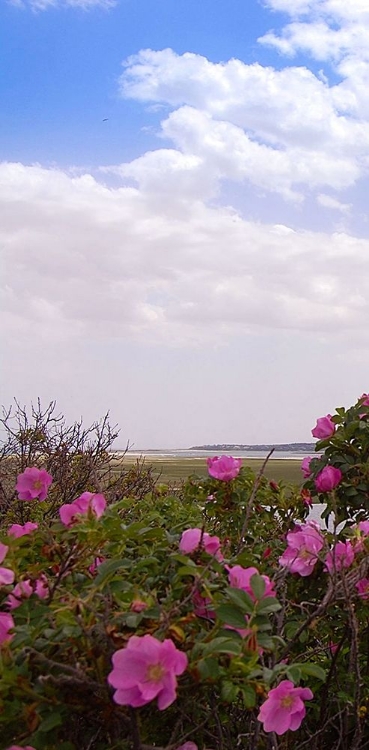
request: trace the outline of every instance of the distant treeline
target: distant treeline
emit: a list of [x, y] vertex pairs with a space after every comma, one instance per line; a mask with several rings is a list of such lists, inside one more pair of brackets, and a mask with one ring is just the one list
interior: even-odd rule
[[193, 446], [188, 450], [229, 451], [233, 451], [237, 450], [248, 451], [269, 451], [273, 449], [276, 451], [287, 452], [310, 452], [315, 450], [315, 443], [287, 443], [283, 444], [260, 444], [256, 445], [238, 444], [208, 444]]

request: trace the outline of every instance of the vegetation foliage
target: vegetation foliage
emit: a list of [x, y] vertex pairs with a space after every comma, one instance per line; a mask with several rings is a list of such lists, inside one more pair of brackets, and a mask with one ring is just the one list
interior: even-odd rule
[[[148, 467], [138, 465], [135, 476], [123, 472], [118, 482], [109, 475], [109, 449], [114, 433], [106, 419], [85, 430], [80, 422], [68, 429], [51, 404], [44, 412], [38, 404], [30, 419], [23, 409], [5, 413], [3, 424], [7, 431], [1, 461], [0, 600], [0, 744], [2, 749], [23, 747], [52, 750], [151, 750], [195, 750], [330, 748], [345, 750], [369, 747], [368, 709], [369, 705], [369, 522], [368, 518], [369, 398], [364, 395], [354, 407], [323, 418], [324, 435], [316, 445], [319, 455], [304, 465], [304, 489], [270, 481], [231, 459], [210, 462], [208, 478], [190, 477], [179, 494], [154, 483]], [[307, 520], [313, 496], [327, 504], [325, 532]]]

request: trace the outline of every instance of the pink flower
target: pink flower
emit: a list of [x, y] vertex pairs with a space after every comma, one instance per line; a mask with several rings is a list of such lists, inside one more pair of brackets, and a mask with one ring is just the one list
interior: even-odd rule
[[12, 610], [20, 606], [23, 599], [29, 598], [32, 594], [36, 594], [41, 599], [45, 599], [48, 595], [49, 591], [46, 576], [42, 576], [38, 579], [32, 582], [30, 579], [26, 579], [17, 584], [7, 598], [6, 602], [9, 609]]
[[96, 517], [100, 518], [106, 507], [106, 501], [103, 495], [89, 492], [85, 492], [70, 504], [64, 504], [59, 509], [60, 518], [63, 524], [70, 527], [76, 519], [76, 516], [81, 515], [86, 515], [90, 509]]
[[97, 569], [105, 560], [105, 558], [95, 557], [93, 561], [89, 567], [88, 568], [89, 572], [94, 575], [97, 571]]
[[198, 746], [193, 742], [192, 741], [188, 741], [186, 742], [177, 748], [177, 750], [198, 750]]
[[308, 688], [296, 688], [290, 680], [283, 680], [277, 687], [269, 691], [268, 697], [261, 707], [259, 712], [258, 719], [263, 724], [265, 732], [274, 732], [280, 736], [289, 730], [296, 731], [299, 727], [306, 714], [306, 710], [303, 701], [313, 699], [313, 692]]
[[302, 460], [301, 467], [302, 472], [305, 479], [309, 477], [311, 474], [310, 467], [310, 463], [313, 459], [312, 457], [308, 456]]
[[312, 431], [313, 437], [320, 439], [326, 439], [330, 437], [334, 434], [336, 428], [333, 422], [330, 413], [324, 417], [319, 418], [315, 427]]
[[7, 534], [16, 538], [19, 538], [30, 533], [38, 528], [38, 523], [26, 522], [24, 525], [16, 524], [11, 525], [8, 530]]
[[13, 745], [6, 749], [8, 750], [35, 750], [35, 748], [31, 746], [23, 746]]
[[338, 542], [333, 549], [328, 552], [325, 562], [325, 566], [329, 573], [331, 574], [344, 568], [348, 568], [352, 564], [355, 555], [353, 546], [349, 540], [345, 542]]
[[[258, 645], [257, 638], [257, 628], [255, 629], [251, 627], [239, 628], [226, 624], [224, 629], [232, 630], [236, 632], [243, 638], [245, 643], [245, 647], [250, 651], [257, 652], [262, 655], [263, 649]], [[249, 624], [249, 617], [245, 614], [245, 625], [248, 626]]]
[[140, 613], [146, 609], [147, 609], [148, 605], [145, 601], [144, 601], [137, 598], [131, 602], [130, 609], [131, 611], [136, 613]]
[[[240, 588], [249, 594], [253, 601], [256, 601], [250, 582], [253, 575], [259, 575], [259, 571], [254, 567], [244, 568], [239, 565], [231, 567], [227, 567], [230, 585], [230, 586], [236, 588]], [[264, 597], [275, 597], [276, 593], [274, 590], [274, 585], [266, 575], [261, 575], [266, 585], [264, 595]]]
[[315, 480], [315, 486], [318, 492], [328, 492], [334, 489], [340, 482], [342, 478], [342, 474], [341, 470], [330, 465], [324, 467], [320, 473], [317, 476]]
[[189, 554], [199, 548], [200, 544], [209, 555], [215, 556], [220, 561], [224, 558], [220, 551], [220, 539], [216, 536], [211, 536], [206, 532], [203, 533], [201, 529], [197, 528], [191, 528], [193, 529], [188, 529], [183, 532], [179, 544], [179, 550], [185, 554]]
[[362, 404], [360, 405], [369, 406], [369, 394], [363, 393], [360, 398], [359, 401], [362, 401]]
[[208, 597], [203, 597], [199, 591], [195, 591], [192, 600], [194, 607], [194, 612], [196, 616], [202, 618], [210, 620], [215, 620], [216, 616], [215, 611], [209, 608], [212, 604], [212, 600]]
[[13, 635], [8, 632], [15, 627], [13, 618], [9, 613], [0, 612], [0, 645], [12, 639]]
[[210, 476], [221, 481], [225, 481], [227, 482], [233, 480], [238, 475], [241, 468], [242, 460], [228, 456], [223, 455], [221, 456], [211, 457], [207, 459], [208, 472]]
[[[14, 573], [10, 568], [0, 567], [0, 585], [5, 585], [12, 584], [16, 575]], [[2, 563], [7, 553], [9, 548], [5, 544], [0, 543], [0, 563]]]
[[46, 470], [35, 467], [28, 467], [22, 474], [18, 475], [16, 486], [16, 488], [20, 500], [32, 500], [37, 498], [41, 501], [45, 500], [49, 487], [53, 480], [51, 476]]
[[0, 567], [0, 586], [3, 585], [8, 585], [13, 583], [14, 581], [15, 575], [13, 571], [11, 569], [3, 567]]
[[369, 534], [369, 521], [367, 521], [363, 520], [365, 521], [361, 521], [357, 524], [357, 528], [362, 535], [364, 536]]
[[280, 565], [288, 568], [291, 573], [297, 573], [303, 577], [310, 575], [318, 559], [318, 555], [324, 544], [324, 538], [317, 523], [313, 521], [310, 521], [287, 534], [287, 541], [288, 547], [279, 559]]
[[159, 710], [164, 710], [175, 701], [177, 683], [176, 676], [181, 674], [185, 671], [188, 662], [186, 654], [178, 650], [171, 639], [165, 639], [162, 643], [151, 635], [147, 634], [143, 636], [131, 636], [126, 647], [117, 651], [113, 656], [113, 669], [108, 676], [108, 681], [116, 690], [113, 699], [118, 705], [129, 705], [133, 707], [143, 706], [156, 698]]
[[364, 538], [369, 535], [369, 521], [360, 521], [357, 525], [352, 527], [354, 534], [353, 544], [355, 552], [356, 553], [360, 552], [364, 550]]
[[358, 592], [358, 596], [364, 600], [365, 600], [369, 599], [369, 579], [367, 578], [363, 578], [356, 583], [356, 587]]

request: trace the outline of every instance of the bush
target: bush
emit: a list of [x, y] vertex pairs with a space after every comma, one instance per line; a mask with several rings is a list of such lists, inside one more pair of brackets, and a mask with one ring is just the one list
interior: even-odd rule
[[121, 456], [117, 459], [112, 451], [113, 444], [120, 431], [109, 423], [109, 414], [85, 428], [81, 419], [68, 427], [63, 415], [58, 414], [54, 400], [44, 409], [39, 400], [36, 406], [32, 405], [30, 413], [16, 401], [14, 406], [3, 410], [3, 416], [0, 422], [4, 436], [0, 451], [0, 526], [15, 521], [25, 522], [28, 518], [28, 508], [17, 502], [16, 477], [28, 467], [34, 466], [45, 469], [54, 479], [48, 495], [48, 505], [42, 510], [50, 518], [57, 516], [60, 505], [71, 502], [83, 491], [103, 491], [108, 502], [112, 502], [126, 494], [141, 499], [149, 493], [155, 491], [156, 481], [151, 467], [139, 459], [134, 466], [126, 467]]
[[[107, 504], [99, 487], [88, 485], [81, 494], [59, 500], [55, 482], [50, 485], [43, 450], [33, 468], [24, 464], [17, 481], [15, 506], [25, 508], [22, 524], [5, 526], [0, 540], [1, 748], [25, 746], [42, 750], [164, 749], [169, 750], [257, 748], [363, 748], [369, 740], [366, 718], [369, 701], [368, 601], [369, 597], [369, 523], [365, 507], [368, 494], [369, 399], [363, 396], [353, 408], [324, 418], [325, 435], [317, 444], [317, 457], [303, 464], [306, 482], [302, 490], [269, 482], [237, 464], [236, 460], [209, 461], [209, 479], [189, 478], [180, 497], [163, 490], [140, 497], [127, 495]], [[312, 495], [327, 503], [332, 523], [326, 531], [306, 519]]]

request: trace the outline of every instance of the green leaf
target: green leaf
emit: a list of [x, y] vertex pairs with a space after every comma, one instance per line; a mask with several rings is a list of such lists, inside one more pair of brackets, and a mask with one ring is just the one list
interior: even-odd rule
[[221, 689], [221, 700], [227, 703], [231, 703], [236, 701], [240, 688], [236, 685], [228, 681], [223, 681]]
[[316, 664], [310, 663], [303, 663], [298, 665], [302, 673], [311, 676], [318, 678], [320, 680], [325, 681], [326, 677], [326, 672], [323, 668]]
[[222, 604], [217, 608], [216, 612], [219, 619], [223, 622], [236, 628], [246, 628], [246, 622], [245, 615], [239, 609], [232, 605], [226, 604]]
[[213, 658], [209, 657], [208, 658], [200, 660], [197, 665], [198, 670], [200, 674], [201, 678], [205, 680], [208, 679], [216, 680], [219, 676], [219, 666], [217, 660]]
[[286, 675], [287, 679], [291, 680], [294, 684], [298, 684], [300, 682], [301, 678], [301, 670], [295, 665], [290, 666], [286, 671]]
[[227, 591], [227, 598], [231, 600], [240, 610], [246, 614], [251, 614], [254, 612], [255, 606], [250, 596], [244, 591], [240, 589], [234, 588], [229, 588]]
[[280, 603], [273, 597], [266, 597], [257, 603], [257, 610], [258, 613], [268, 614], [279, 611], [281, 607]]
[[256, 697], [255, 690], [251, 687], [253, 686], [246, 685], [246, 686], [242, 688], [242, 696], [245, 708], [250, 709], [254, 708], [256, 704]]
[[203, 655], [206, 656], [211, 654], [220, 653], [224, 653], [232, 655], [238, 656], [241, 652], [242, 643], [239, 638], [233, 638], [219, 637], [206, 644], [203, 650]]
[[38, 728], [38, 731], [46, 733], [59, 726], [61, 726], [62, 722], [62, 716], [58, 713], [53, 713], [44, 719]]
[[106, 582], [110, 576], [117, 572], [121, 568], [127, 568], [131, 567], [131, 561], [127, 559], [113, 559], [107, 561], [103, 563], [98, 566], [98, 573], [95, 579], [96, 586], [98, 586]]
[[265, 592], [266, 584], [263, 578], [259, 574], [255, 573], [250, 580], [250, 584], [255, 597], [257, 600], [261, 600], [263, 597]]

